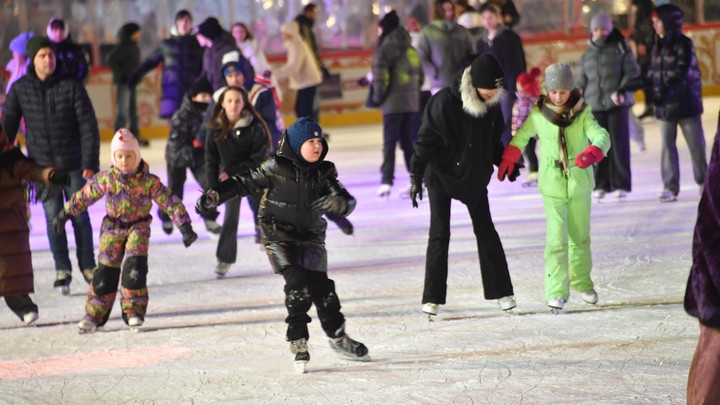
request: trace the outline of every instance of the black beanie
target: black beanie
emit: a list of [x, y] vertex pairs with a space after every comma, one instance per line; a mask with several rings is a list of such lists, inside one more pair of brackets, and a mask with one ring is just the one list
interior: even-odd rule
[[223, 30], [219, 23], [217, 19], [213, 17], [209, 17], [198, 26], [198, 33], [206, 37], [211, 40], [215, 40], [219, 38], [222, 34]]
[[31, 38], [28, 42], [26, 47], [30, 63], [32, 63], [36, 55], [40, 49], [45, 48], [53, 48], [53, 45], [49, 38], [42, 36], [38, 36]]
[[388, 13], [381, 19], [379, 23], [380, 27], [382, 27], [383, 31], [382, 35], [387, 35], [395, 29], [399, 27], [399, 18], [395, 10], [393, 10]]
[[501, 65], [495, 57], [487, 53], [485, 53], [475, 58], [471, 65], [471, 81], [474, 88], [490, 89], [503, 88], [503, 83], [504, 73]]
[[200, 93], [207, 93], [212, 95], [213, 89], [211, 83], [204, 77], [193, 83], [188, 92], [189, 97], [193, 97]]

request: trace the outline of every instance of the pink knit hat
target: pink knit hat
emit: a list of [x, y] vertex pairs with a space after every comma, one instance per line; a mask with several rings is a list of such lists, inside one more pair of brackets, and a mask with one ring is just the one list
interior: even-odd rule
[[140, 148], [136, 138], [127, 128], [120, 128], [115, 134], [111, 143], [111, 156], [113, 165], [117, 167], [117, 164], [115, 160], [115, 151], [125, 150], [132, 151], [135, 155], [136, 158], [135, 165], [132, 170], [133, 174], [137, 169], [141, 160]]

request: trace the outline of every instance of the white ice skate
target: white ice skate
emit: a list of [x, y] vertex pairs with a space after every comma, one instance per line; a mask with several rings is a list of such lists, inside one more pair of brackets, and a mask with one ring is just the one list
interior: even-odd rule
[[33, 326], [37, 320], [38, 318], [38, 313], [34, 311], [32, 311], [24, 314], [22, 319], [25, 324], [29, 326]]
[[605, 197], [606, 193], [606, 191], [605, 190], [601, 190], [597, 189], [599, 190], [594, 190], [592, 194], [593, 198], [599, 203]]
[[514, 298], [514, 296], [508, 296], [498, 299], [498, 301], [499, 307], [504, 311], [508, 313], [512, 313], [514, 311], [512, 311], [516, 306], [516, 302]]
[[308, 351], [307, 343], [307, 339], [303, 338], [291, 341], [290, 340], [290, 345], [291, 351], [295, 356], [294, 363], [294, 367], [295, 371], [301, 373], [305, 373], [306, 366], [310, 359], [310, 355]]
[[93, 321], [87, 319], [83, 319], [78, 323], [79, 333], [82, 334], [92, 333], [96, 330], [97, 326]]
[[380, 198], [388, 198], [390, 197], [392, 185], [388, 184], [381, 184], [378, 189], [377, 188], [376, 195]]
[[221, 278], [225, 276], [228, 272], [231, 265], [231, 263], [219, 262], [216, 266], [215, 271], [217, 278]]
[[433, 321], [433, 317], [437, 315], [439, 308], [438, 304], [432, 303], [424, 303], [422, 307], [422, 312], [426, 314], [427, 314], [428, 320], [428, 321], [432, 322]]
[[538, 173], [536, 172], [532, 172], [530, 173], [529, 173], [525, 181], [524, 180], [521, 184], [523, 188], [536, 187], [538, 182]]
[[616, 196], [618, 200], [618, 201], [623, 202], [626, 200], [628, 193], [626, 190], [621, 190], [621, 189], [616, 191]]
[[70, 284], [72, 280], [71, 274], [69, 270], [56, 270], [56, 279], [54, 283], [54, 288], [59, 288], [62, 295], [70, 295]]
[[565, 302], [563, 298], [559, 297], [555, 297], [557, 298], [553, 298], [548, 301], [548, 306], [550, 307], [552, 315], [553, 314], [559, 314], [562, 310], [564, 306]]
[[580, 293], [581, 297], [582, 300], [589, 304], [595, 305], [598, 301], [598, 295], [594, 289], [590, 289], [590, 290]]
[[133, 317], [128, 318], [128, 327], [129, 325], [131, 331], [135, 332], [139, 332], [140, 328], [143, 324], [144, 320], [139, 317], [135, 316], [131, 316]]

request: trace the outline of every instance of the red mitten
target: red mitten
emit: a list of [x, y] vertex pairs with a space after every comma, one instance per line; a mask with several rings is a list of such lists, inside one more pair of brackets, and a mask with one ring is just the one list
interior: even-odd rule
[[202, 143], [197, 139], [193, 139], [193, 147], [198, 149], [203, 147]]
[[498, 168], [498, 180], [503, 181], [507, 175], [508, 176], [513, 173], [515, 167], [515, 163], [521, 158], [522, 154], [521, 149], [511, 145], [506, 147], [503, 153], [501, 161]]
[[605, 157], [601, 149], [594, 145], [591, 145], [586, 148], [579, 154], [576, 156], [575, 161], [576, 166], [580, 168], [585, 168], [589, 166], [594, 163], [598, 163]]

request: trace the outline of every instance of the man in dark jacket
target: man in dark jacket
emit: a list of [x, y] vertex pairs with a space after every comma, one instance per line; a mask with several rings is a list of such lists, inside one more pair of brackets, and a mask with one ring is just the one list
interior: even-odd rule
[[204, 50], [199, 44], [192, 30], [192, 15], [186, 10], [180, 10], [175, 17], [175, 24], [171, 31], [171, 36], [162, 42], [158, 48], [128, 77], [128, 87], [135, 87], [142, 77], [161, 63], [163, 67], [159, 111], [160, 118], [169, 120], [181, 104], [184, 96], [193, 84], [200, 76], [202, 69], [202, 58]]
[[[223, 56], [234, 51], [238, 52], [238, 57], [244, 61], [246, 59], [239, 50], [232, 35], [221, 27], [217, 19], [211, 16], [198, 26], [198, 30], [197, 37], [200, 45], [206, 48], [203, 59], [201, 76], [206, 78], [211, 84], [214, 91], [225, 86], [225, 79], [222, 73], [223, 60]], [[246, 62], [250, 69], [251, 75], [245, 79], [251, 83], [255, 75], [254, 70], [251, 64]]]
[[[450, 235], [451, 200], [455, 199], [464, 203], [467, 207], [471, 217], [479, 254], [485, 299], [498, 299], [501, 310], [509, 310], [515, 307], [512, 285], [502, 244], [492, 221], [487, 194], [487, 186], [494, 170], [493, 166], [500, 163], [503, 150], [501, 140], [504, 124], [500, 103], [505, 91], [502, 86], [503, 70], [496, 58], [486, 53], [477, 57], [450, 85], [433, 96], [426, 107], [412, 159], [411, 196], [413, 206], [418, 207], [417, 198], [422, 199], [422, 181], [426, 181], [430, 204], [430, 226], [426, 262], [425, 284], [422, 301], [423, 311], [429, 315], [437, 315], [438, 306], [446, 303], [448, 267], [448, 251]], [[517, 168], [510, 177], [511, 182], [520, 174]]]
[[[632, 0], [632, 5], [635, 6], [635, 20], [633, 26], [633, 30], [630, 37], [635, 44], [637, 61], [640, 69], [640, 77], [646, 77], [649, 69], [650, 59], [650, 53], [652, 49], [655, 35], [651, 17], [655, 7], [653, 0]], [[652, 86], [645, 86], [642, 88], [645, 99], [645, 110], [638, 118], [642, 119], [654, 115], [654, 111], [652, 103]]]
[[314, 25], [317, 19], [317, 5], [313, 3], [308, 3], [303, 8], [303, 12], [296, 17], [295, 20], [298, 24], [301, 38], [307, 43], [311, 50], [322, 73], [324, 79], [329, 78], [329, 71], [324, 64], [320, 56], [316, 38], [314, 31]]
[[114, 127], [115, 131], [126, 126], [129, 120], [129, 130], [138, 138], [139, 146], [149, 146], [149, 142], [140, 138], [135, 87], [129, 88], [127, 84], [129, 76], [140, 64], [140, 49], [138, 45], [141, 35], [140, 25], [131, 22], [123, 25], [117, 33], [118, 43], [108, 57], [107, 63], [112, 72], [116, 95], [116, 117]]
[[676, 201], [680, 188], [680, 178], [677, 145], [676, 146], [677, 128], [679, 124], [687, 143], [691, 157], [695, 182], [699, 185], [701, 193], [707, 169], [705, 142], [701, 119], [703, 108], [701, 89], [701, 74], [693, 41], [682, 33], [683, 13], [677, 6], [667, 4], [656, 8], [652, 16], [653, 25], [657, 36], [656, 45], [652, 52], [650, 69], [648, 77], [653, 87], [655, 110], [655, 115], [659, 122], [662, 139], [661, 170], [664, 189], [660, 196], [662, 202]]
[[[56, 234], [52, 227], [53, 218], [63, 210], [64, 198], [69, 199], [99, 168], [99, 130], [93, 107], [84, 86], [75, 79], [62, 77], [56, 69], [56, 59], [51, 41], [45, 37], [33, 37], [26, 46], [31, 63], [27, 74], [14, 84], [4, 106], [3, 123], [12, 144], [18, 131], [21, 119], [25, 118], [28, 155], [43, 166], [54, 166], [58, 171], [69, 174], [70, 183], [59, 190], [48, 188], [40, 194], [46, 216], [47, 232], [57, 272], [55, 287], [61, 288], [64, 295], [68, 293], [71, 280], [71, 268], [66, 233]], [[72, 217], [75, 236], [79, 266], [86, 281], [90, 282], [95, 266], [91, 224], [88, 214]]]
[[62, 77], [74, 78], [84, 84], [88, 82], [90, 60], [89, 55], [77, 44], [70, 38], [69, 31], [64, 20], [59, 17], [52, 17], [49, 22], [47, 28], [47, 34], [53, 45], [59, 70]]

